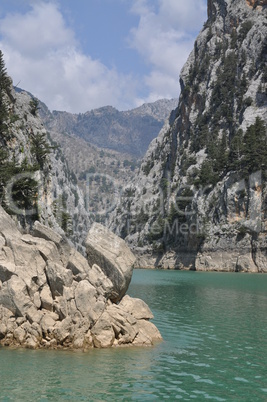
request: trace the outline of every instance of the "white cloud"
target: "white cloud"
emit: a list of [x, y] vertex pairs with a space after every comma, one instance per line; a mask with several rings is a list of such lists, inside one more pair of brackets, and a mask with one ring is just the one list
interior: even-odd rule
[[98, 60], [94, 60], [89, 56], [83, 54], [76, 42], [74, 33], [66, 26], [63, 18], [57, 6], [53, 3], [38, 2], [34, 4], [32, 10], [25, 15], [16, 14], [7, 16], [0, 21], [0, 33], [2, 38], [0, 46], [4, 54], [7, 69], [15, 84], [31, 92], [48, 105], [50, 109], [63, 110], [75, 112], [82, 112], [105, 105], [112, 105], [119, 108], [133, 107], [132, 101], [135, 97], [135, 81], [132, 77], [121, 75], [114, 69], [109, 69]]
[[206, 1], [202, 0], [187, 0], [186, 2], [174, 0], [158, 0], [158, 2], [146, 0], [135, 0], [131, 11], [140, 16], [139, 26], [131, 30], [130, 45], [137, 50], [151, 67], [151, 72], [145, 77], [145, 81], [149, 89], [149, 94], [144, 101], [152, 101], [162, 97], [177, 97], [179, 92], [179, 73], [193, 47], [196, 33], [200, 28], [205, 19], [206, 13]]
[[33, 9], [27, 14], [23, 16], [19, 14], [10, 15], [1, 21], [0, 31], [4, 38], [6, 43], [11, 47], [19, 50], [23, 55], [37, 58], [53, 49], [68, 45], [75, 45], [74, 33], [66, 27], [62, 16], [53, 3], [40, 3], [42, 2], [33, 4]]
[[[111, 105], [123, 110], [139, 105], [146, 101], [151, 102], [161, 98], [177, 97], [179, 92], [179, 72], [192, 48], [196, 32], [190, 34], [190, 29], [199, 29], [199, 22], [205, 19], [205, 0], [189, 0], [185, 2], [174, 0], [132, 0], [132, 11], [139, 16], [139, 25], [129, 33], [129, 43], [142, 57], [150, 71], [146, 76], [140, 77], [134, 72], [130, 75], [121, 74], [116, 68], [109, 68], [101, 62], [83, 53], [76, 38], [73, 30], [68, 27], [55, 0], [29, 1], [33, 8], [25, 14], [10, 14], [0, 19], [0, 47], [4, 54], [7, 69], [15, 84], [31, 92], [41, 100], [45, 102], [51, 110], [64, 110], [74, 112], [82, 112], [105, 105]], [[142, 95], [137, 94], [141, 87]]]

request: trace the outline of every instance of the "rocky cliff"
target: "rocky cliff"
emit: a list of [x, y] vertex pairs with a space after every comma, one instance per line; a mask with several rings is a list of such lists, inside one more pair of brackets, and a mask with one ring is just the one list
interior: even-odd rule
[[208, 0], [208, 19], [196, 40], [194, 47], [180, 74], [181, 93], [178, 106], [171, 114], [168, 121], [157, 138], [152, 141], [135, 181], [126, 187], [120, 205], [113, 217], [111, 227], [123, 236], [134, 250], [139, 254], [139, 266], [209, 270], [267, 272], [266, 237], [267, 233], [266, 204], [267, 136], [266, 132], [267, 114], [267, 9], [265, 1], [227, 0]]
[[86, 243], [87, 247], [88, 259], [79, 254], [68, 242], [65, 237], [36, 221], [31, 235], [21, 233], [11, 218], [0, 206], [0, 344], [7, 346], [15, 346], [31, 348], [76, 348], [85, 350], [93, 347], [97, 348], [124, 345], [150, 345], [161, 338], [159, 331], [150, 320], [154, 316], [143, 300], [131, 298], [125, 294], [131, 279], [135, 258], [124, 242], [99, 224], [95, 224], [89, 232]]
[[77, 184], [77, 179], [71, 171], [61, 150], [46, 130], [39, 115], [39, 107], [37, 99], [24, 92], [16, 93], [13, 89], [11, 80], [5, 71], [3, 57], [1, 52], [0, 91], [1, 112], [0, 119], [0, 203], [21, 226], [26, 231], [30, 230], [33, 223], [36, 219], [62, 233], [66, 233], [80, 250], [84, 249], [83, 243], [89, 230], [90, 220], [85, 208], [84, 196]]

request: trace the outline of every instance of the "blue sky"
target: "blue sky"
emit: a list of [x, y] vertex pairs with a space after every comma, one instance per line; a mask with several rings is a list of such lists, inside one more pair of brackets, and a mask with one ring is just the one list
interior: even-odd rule
[[179, 73], [191, 50], [196, 37], [206, 19], [207, 0], [23, 0], [0, 0], [0, 47], [4, 54], [7, 69], [15, 84], [31, 92], [46, 104], [52, 110], [64, 110], [75, 113], [82, 112], [110, 104], [120, 110], [126, 110], [158, 99], [179, 97]]

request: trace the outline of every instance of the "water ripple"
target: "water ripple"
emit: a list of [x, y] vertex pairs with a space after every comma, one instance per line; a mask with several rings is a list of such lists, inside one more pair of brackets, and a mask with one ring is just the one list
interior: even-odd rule
[[151, 348], [129, 348], [105, 350], [93, 350], [85, 353], [42, 351], [16, 351], [0, 348], [1, 369], [0, 378], [0, 401], [81, 401], [106, 402], [131, 401], [196, 400], [261, 402], [267, 400], [266, 364], [267, 360], [266, 339], [267, 318], [266, 314], [267, 302], [267, 276], [223, 274], [164, 271], [136, 271], [130, 290], [131, 296], [143, 298], [150, 306], [155, 316], [154, 322], [159, 328], [164, 338], [163, 342]]

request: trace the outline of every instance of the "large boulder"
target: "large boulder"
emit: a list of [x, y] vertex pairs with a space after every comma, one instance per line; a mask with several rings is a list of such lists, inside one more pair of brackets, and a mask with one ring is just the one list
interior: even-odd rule
[[94, 264], [98, 265], [113, 284], [113, 289], [110, 298], [114, 303], [120, 301], [125, 294], [127, 290], [131, 280], [134, 265], [136, 258], [123, 240], [117, 236], [107, 228], [98, 223], [94, 223], [88, 234], [86, 241], [86, 249], [89, 263], [91, 266]]

